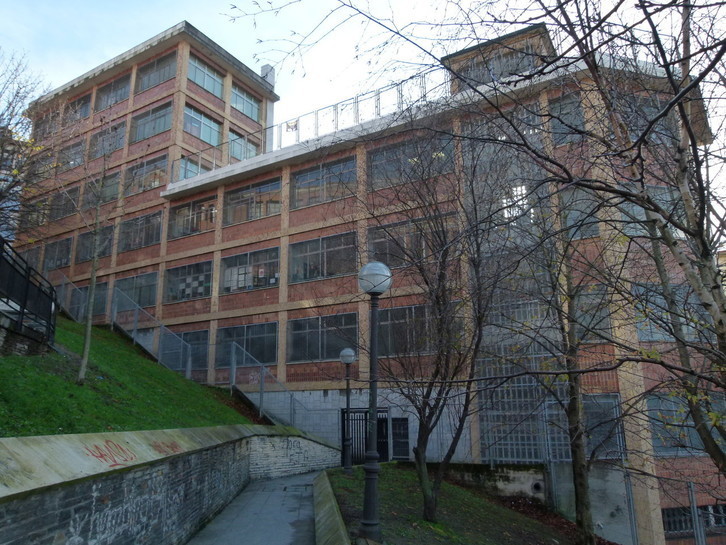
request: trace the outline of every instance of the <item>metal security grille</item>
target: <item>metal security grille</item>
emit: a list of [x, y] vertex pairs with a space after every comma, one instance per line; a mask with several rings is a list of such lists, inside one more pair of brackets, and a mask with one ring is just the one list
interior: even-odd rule
[[[351, 449], [353, 464], [362, 464], [365, 460], [367, 429], [368, 415], [368, 409], [351, 409], [350, 416]], [[380, 463], [389, 461], [388, 434], [388, 408], [378, 409], [377, 448]], [[341, 408], [341, 422], [345, 423], [346, 410]], [[344, 424], [342, 425], [341, 445], [343, 443], [345, 430]]]

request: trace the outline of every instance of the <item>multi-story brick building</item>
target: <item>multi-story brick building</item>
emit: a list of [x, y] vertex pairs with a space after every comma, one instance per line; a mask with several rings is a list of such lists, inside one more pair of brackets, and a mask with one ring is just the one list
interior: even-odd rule
[[[436, 178], [462, 181], [470, 159], [456, 136], [472, 129], [491, 102], [475, 100], [462, 87], [466, 82], [486, 85], [522, 72], [553, 50], [545, 29], [541, 26], [457, 53], [445, 59], [461, 78], [438, 86], [439, 101], [385, 117], [380, 92], [370, 95], [373, 114], [365, 118], [361, 101], [347, 102], [355, 122], [341, 129], [345, 107], [333, 108], [335, 133], [320, 136], [317, 115], [309, 138], [301, 137], [303, 119], [273, 127], [274, 80], [269, 68], [259, 77], [188, 24], [182, 23], [35, 102], [36, 131], [52, 154], [52, 173], [32, 200], [50, 205], [41, 243], [20, 236], [17, 245], [35, 265], [78, 286], [77, 306], [90, 279], [93, 254], [89, 227], [98, 217], [100, 238], [95, 309], [98, 321], [113, 321], [130, 331], [139, 343], [199, 381], [210, 384], [235, 383], [270, 412], [333, 441], [339, 441], [343, 368], [338, 358], [341, 348], [368, 346], [368, 300], [359, 293], [356, 272], [371, 256], [405, 269], [402, 248], [422, 259], [431, 251], [413, 226], [432, 212], [420, 205], [404, 210], [401, 196], [389, 187]], [[469, 420], [455, 459], [476, 462], [547, 463], [566, 503], [567, 436], [556, 425], [562, 415], [536, 379], [512, 380], [482, 401], [482, 416]], [[597, 443], [618, 459], [638, 451], [637, 470], [649, 473], [631, 484], [627, 473], [602, 467], [597, 478], [604, 499], [595, 505], [604, 532], [624, 543], [663, 543], [664, 527], [676, 539], [683, 504], [658, 485], [657, 477], [675, 477], [674, 468], [685, 464], [642, 434], [643, 426], [612, 426]], [[562, 159], [588, 152], [572, 146], [578, 129], [597, 124], [597, 111], [585, 105], [571, 79], [555, 73], [519, 91], [529, 105], [518, 129], [528, 134], [542, 133], [542, 144]], [[394, 287], [383, 301], [381, 357], [393, 357], [402, 345], [410, 352], [418, 325], [428, 321], [425, 292], [411, 276], [394, 269]], [[619, 414], [620, 402], [648, 389], [649, 370], [625, 366], [594, 374], [585, 381], [586, 407], [600, 424]], [[515, 226], [535, 216], [539, 194], [527, 188], [526, 176], [500, 173], [496, 176], [506, 189], [488, 199], [501, 210], [491, 216]], [[391, 436], [385, 457], [408, 459], [418, 424], [398, 391], [383, 388], [381, 404]], [[577, 229], [582, 256], [598, 246], [597, 213], [579, 203], [565, 225]], [[521, 296], [521, 306], [494, 293], [500, 320], [512, 311], [523, 322], [538, 316], [540, 304]], [[352, 369], [355, 408], [367, 405], [368, 356], [363, 349]], [[599, 342], [583, 341], [580, 353], [588, 362], [613, 359], [618, 349], [600, 333]], [[488, 330], [481, 366], [492, 370], [491, 359], [510, 357], [511, 343], [495, 340], [496, 332]], [[445, 205], [436, 211], [460, 219], [459, 190], [438, 194]], [[442, 419], [428, 453], [435, 460], [445, 451], [449, 424]], [[724, 510], [704, 493], [698, 500], [722, 527]], [[606, 325], [638, 338], [637, 326], [613, 319]], [[409, 170], [427, 160], [427, 174], [405, 180]], [[527, 362], [545, 362], [547, 355], [528, 353]], [[300, 142], [281, 147], [284, 132]], [[558, 113], [545, 118], [533, 114], [539, 109]], [[698, 466], [708, 473], [710, 464], [698, 458]]]

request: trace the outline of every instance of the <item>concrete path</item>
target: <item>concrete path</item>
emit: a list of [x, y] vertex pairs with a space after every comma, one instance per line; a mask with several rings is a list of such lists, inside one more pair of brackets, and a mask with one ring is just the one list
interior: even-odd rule
[[313, 481], [318, 472], [304, 474], [264, 481], [253, 481], [214, 519], [188, 542], [187, 545], [315, 545], [315, 527], [313, 503]]

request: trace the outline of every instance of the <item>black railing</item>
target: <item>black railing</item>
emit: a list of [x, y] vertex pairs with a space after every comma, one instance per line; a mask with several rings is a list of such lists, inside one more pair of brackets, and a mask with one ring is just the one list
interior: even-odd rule
[[9, 242], [0, 236], [0, 326], [43, 342], [52, 342], [54, 337], [56, 301], [55, 289], [40, 273], [33, 268], [10, 246]]

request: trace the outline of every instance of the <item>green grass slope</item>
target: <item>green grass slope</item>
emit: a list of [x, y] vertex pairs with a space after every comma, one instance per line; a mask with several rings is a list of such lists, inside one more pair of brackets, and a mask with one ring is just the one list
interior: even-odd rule
[[[71, 358], [52, 352], [45, 355], [28, 357], [10, 356], [0, 358], [0, 437], [178, 428], [250, 423], [245, 417], [224, 403], [230, 398], [228, 392], [195, 384], [144, 356], [140, 349], [121, 336], [103, 328], [94, 328], [89, 366], [85, 386], [75, 385], [80, 358]], [[56, 342], [75, 354], [81, 354], [83, 343], [83, 325], [58, 317]]]
[[[443, 483], [437, 512], [438, 520], [436, 524], [422, 520], [422, 501], [415, 471], [407, 466], [394, 463], [382, 463], [378, 483], [380, 499], [380, 520], [384, 541], [391, 545], [572, 545], [575, 541], [559, 528], [554, 528], [497, 504], [480, 491]], [[361, 466], [356, 466], [352, 476], [346, 476], [340, 468], [327, 471], [347, 529], [355, 534], [359, 529], [363, 503], [364, 473]], [[563, 526], [571, 525], [563, 520]]]

